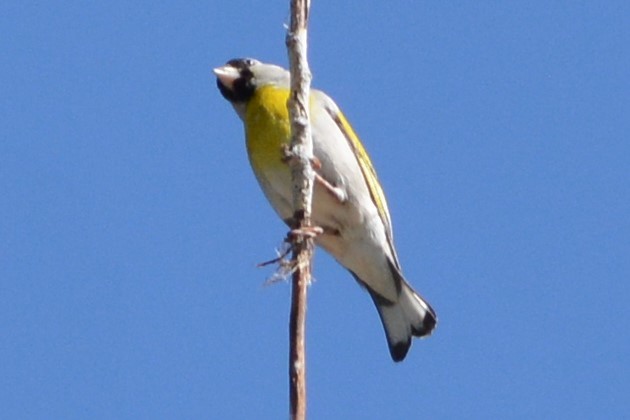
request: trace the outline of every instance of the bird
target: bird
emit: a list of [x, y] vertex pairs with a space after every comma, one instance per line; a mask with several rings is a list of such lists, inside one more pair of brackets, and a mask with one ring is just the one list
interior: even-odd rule
[[[384, 328], [391, 357], [396, 363], [405, 359], [411, 345], [412, 337], [426, 337], [432, 333], [437, 323], [437, 316], [430, 304], [405, 280], [394, 245], [391, 219], [383, 190], [366, 150], [344, 115], [332, 99], [321, 90], [311, 89], [309, 103], [315, 174], [312, 207], [312, 223], [323, 231], [314, 241], [342, 265], [370, 295], [376, 307]], [[290, 93], [290, 73], [282, 67], [249, 58], [237, 58], [213, 69], [220, 93], [231, 104], [244, 125], [246, 147], [250, 164], [264, 194], [281, 219], [291, 226], [293, 211], [291, 171], [286, 158], [286, 151], [292, 138], [287, 103]]]

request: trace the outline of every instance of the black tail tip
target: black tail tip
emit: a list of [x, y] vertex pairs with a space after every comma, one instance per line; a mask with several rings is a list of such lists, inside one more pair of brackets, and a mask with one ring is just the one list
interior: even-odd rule
[[[434, 314], [429, 313], [424, 319], [421, 327], [419, 328], [412, 326], [412, 335], [418, 337], [425, 337], [431, 335], [437, 324], [437, 319]], [[389, 345], [390, 354], [394, 362], [400, 362], [404, 360], [411, 346], [411, 336], [407, 341], [403, 341], [392, 344]]]
[[431, 335], [437, 324], [437, 318], [434, 313], [428, 312], [422, 321], [422, 325], [418, 327], [412, 325], [412, 332], [413, 336], [420, 337], [425, 337]]
[[389, 346], [390, 353], [392, 358], [394, 362], [400, 362], [404, 360], [406, 356], [411, 345], [411, 340], [407, 340], [406, 342], [399, 342]]

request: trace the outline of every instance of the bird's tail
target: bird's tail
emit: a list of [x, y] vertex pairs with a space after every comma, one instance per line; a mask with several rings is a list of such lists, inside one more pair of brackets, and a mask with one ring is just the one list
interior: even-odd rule
[[386, 300], [368, 288], [371, 296], [376, 306], [385, 330], [392, 359], [396, 362], [403, 361], [411, 345], [411, 336], [423, 337], [431, 334], [437, 323], [437, 317], [432, 307], [403, 279], [398, 270], [394, 270], [401, 286], [398, 301], [392, 302]]

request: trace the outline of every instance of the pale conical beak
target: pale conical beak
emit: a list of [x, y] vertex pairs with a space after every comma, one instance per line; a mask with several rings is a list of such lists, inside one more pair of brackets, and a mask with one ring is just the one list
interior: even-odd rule
[[240, 77], [239, 70], [231, 66], [224, 66], [218, 67], [213, 69], [213, 71], [222, 85], [231, 90], [233, 87], [234, 81]]

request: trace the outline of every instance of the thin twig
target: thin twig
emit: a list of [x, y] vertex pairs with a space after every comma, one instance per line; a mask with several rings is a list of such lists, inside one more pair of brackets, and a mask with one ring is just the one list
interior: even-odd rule
[[[290, 0], [291, 19], [286, 38], [291, 72], [291, 93], [287, 104], [291, 121], [292, 138], [289, 163], [293, 178], [294, 231], [304, 231], [311, 227], [311, 210], [314, 174], [311, 164], [313, 152], [308, 109], [311, 76], [307, 61], [307, 24], [310, 4], [310, 0]], [[290, 387], [290, 419], [301, 420], [306, 419], [306, 369], [305, 346], [305, 326], [307, 290], [311, 277], [311, 262], [313, 250], [313, 238], [306, 235], [291, 235], [291, 242], [295, 267], [292, 279], [292, 297], [290, 319], [290, 356], [289, 365]]]

